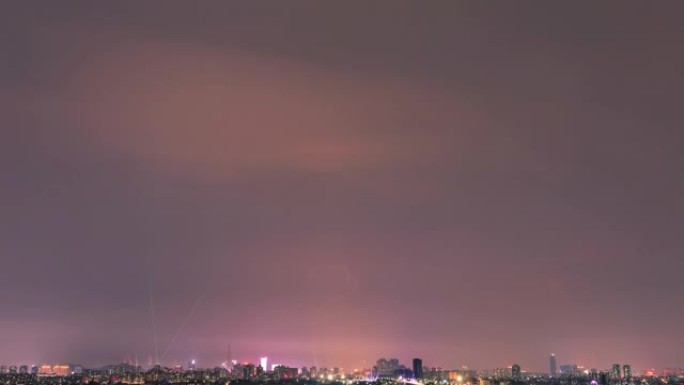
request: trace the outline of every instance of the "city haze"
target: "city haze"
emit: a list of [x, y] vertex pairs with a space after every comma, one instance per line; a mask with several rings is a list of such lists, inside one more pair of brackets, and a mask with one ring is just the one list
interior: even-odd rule
[[519, 363], [526, 370], [548, 371], [549, 353], [557, 353], [558, 364], [573, 363], [604, 369], [615, 363], [631, 363], [635, 369], [684, 367], [681, 230], [684, 226], [684, 142], [680, 102], [684, 81], [682, 2], [607, 2], [291, 2], [68, 2], [4, 1], [0, 6], [0, 262], [0, 363], [78, 363], [92, 367], [126, 360], [184, 365], [192, 358], [208, 368], [230, 359], [255, 362], [263, 355], [288, 366], [371, 367], [379, 357], [422, 358], [427, 366], [493, 368]]

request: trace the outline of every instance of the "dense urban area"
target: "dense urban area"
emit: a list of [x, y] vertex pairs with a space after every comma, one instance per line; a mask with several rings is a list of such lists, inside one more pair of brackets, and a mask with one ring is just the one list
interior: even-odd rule
[[148, 368], [128, 363], [117, 364], [94, 369], [72, 364], [48, 365], [0, 365], [0, 384], [15, 385], [124, 384], [212, 384], [218, 385], [258, 383], [269, 384], [303, 384], [310, 385], [321, 384], [338, 385], [353, 384], [362, 385], [379, 384], [516, 385], [684, 385], [684, 368], [656, 370], [652, 369], [633, 374], [630, 364], [615, 364], [607, 369], [588, 369], [575, 364], [556, 365], [556, 357], [552, 354], [549, 358], [549, 371], [544, 373], [526, 371], [517, 364], [508, 367], [489, 370], [472, 370], [466, 367], [450, 370], [425, 366], [420, 358], [413, 359], [410, 366], [401, 364], [398, 359], [379, 359], [373, 368], [351, 371], [338, 368], [323, 368], [311, 367], [295, 368], [277, 364], [268, 365], [268, 358], [263, 356], [258, 364], [231, 361], [214, 368], [202, 368], [192, 359], [186, 367], [179, 365], [171, 367], [155, 365]]

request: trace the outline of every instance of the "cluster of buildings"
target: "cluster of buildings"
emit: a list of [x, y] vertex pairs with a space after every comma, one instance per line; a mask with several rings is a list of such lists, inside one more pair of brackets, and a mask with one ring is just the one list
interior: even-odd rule
[[616, 364], [605, 370], [590, 369], [574, 364], [557, 365], [556, 356], [552, 354], [549, 359], [549, 373], [537, 373], [526, 371], [516, 364], [503, 368], [475, 371], [465, 367], [453, 370], [424, 366], [422, 359], [415, 357], [407, 367], [395, 358], [379, 358], [373, 367], [361, 370], [345, 371], [341, 368], [293, 367], [277, 364], [268, 365], [268, 357], [262, 357], [258, 363], [242, 363], [234, 361], [210, 369], [198, 367], [196, 361], [191, 360], [185, 368], [180, 365], [165, 367], [157, 365], [147, 369], [126, 363], [95, 369], [83, 369], [80, 365], [0, 366], [0, 385], [18, 385], [149, 384], [223, 385], [253, 382], [273, 384], [289, 383], [356, 385], [383, 384], [466, 385], [684, 385], [684, 369], [667, 369], [657, 376], [653, 370], [635, 375], [630, 365]]
[[549, 374], [551, 378], [578, 377], [585, 377], [591, 380], [590, 384], [594, 385], [598, 384], [603, 385], [620, 385], [635, 384], [635, 379], [632, 372], [631, 365], [627, 364], [623, 365], [619, 364], [613, 364], [611, 368], [606, 370], [588, 369], [576, 364], [564, 364], [560, 365], [560, 370], [558, 370], [557, 362], [555, 354], [551, 354], [549, 358]]
[[31, 375], [41, 377], [57, 376], [62, 377], [67, 376], [73, 373], [79, 373], [83, 370], [81, 366], [67, 365], [43, 365], [39, 366], [35, 365], [30, 366], [26, 365], [18, 365], [20, 366], [12, 365], [9, 366], [5, 365], [0, 365], [0, 375]]

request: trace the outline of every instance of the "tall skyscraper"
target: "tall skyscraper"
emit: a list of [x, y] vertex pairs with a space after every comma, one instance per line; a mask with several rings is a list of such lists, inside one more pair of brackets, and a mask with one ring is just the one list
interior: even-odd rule
[[512, 377], [515, 380], [521, 380], [522, 376], [521, 373], [521, 369], [520, 365], [516, 364], [514, 364], [511, 369]]
[[623, 377], [625, 381], [626, 382], [630, 382], [632, 376], [631, 365], [624, 365], [623, 368]]
[[260, 360], [260, 364], [264, 371], [268, 371], [268, 357], [261, 357]]
[[621, 379], [621, 375], [620, 364], [614, 364], [612, 365], [611, 376], [612, 380], [617, 383]]
[[549, 360], [550, 370], [550, 376], [552, 377], [556, 377], [557, 375], [557, 367], [556, 358], [555, 354], [552, 353], [550, 356]]
[[417, 379], [422, 379], [423, 377], [423, 364], [422, 359], [418, 358], [414, 358], [413, 361], [413, 370], [414, 378]]

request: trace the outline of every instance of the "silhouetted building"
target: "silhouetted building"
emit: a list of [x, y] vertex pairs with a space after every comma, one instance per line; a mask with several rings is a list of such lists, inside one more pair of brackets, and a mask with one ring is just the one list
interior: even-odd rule
[[606, 373], [602, 371], [599, 376], [599, 384], [602, 385], [608, 385], [608, 377], [607, 373]]
[[388, 360], [384, 358], [380, 358], [382, 359], [377, 360], [376, 365], [374, 369], [374, 373], [377, 378], [385, 378], [387, 379], [391, 378], [395, 378], [396, 374], [395, 372], [401, 368], [398, 359], [394, 358]]
[[516, 364], [514, 364], [511, 369], [512, 379], [516, 380], [520, 380], [522, 377], [521, 373], [521, 369], [520, 365]]
[[298, 369], [296, 368], [292, 368], [281, 365], [274, 367], [273, 371], [277, 379], [281, 380], [284, 379], [293, 379], [297, 378], [298, 373]]
[[623, 375], [625, 382], [627, 382], [631, 381], [632, 376], [631, 365], [624, 365], [623, 368]]
[[413, 361], [413, 374], [415, 379], [422, 379], [423, 377], [423, 363], [421, 359], [419, 358], [414, 358]]
[[549, 359], [550, 371], [550, 376], [555, 377], [557, 374], [557, 367], [556, 358], [555, 354], [551, 354]]
[[560, 373], [566, 375], [575, 375], [579, 374], [579, 372], [578, 365], [574, 364], [562, 364], [564, 365], [560, 365]]

